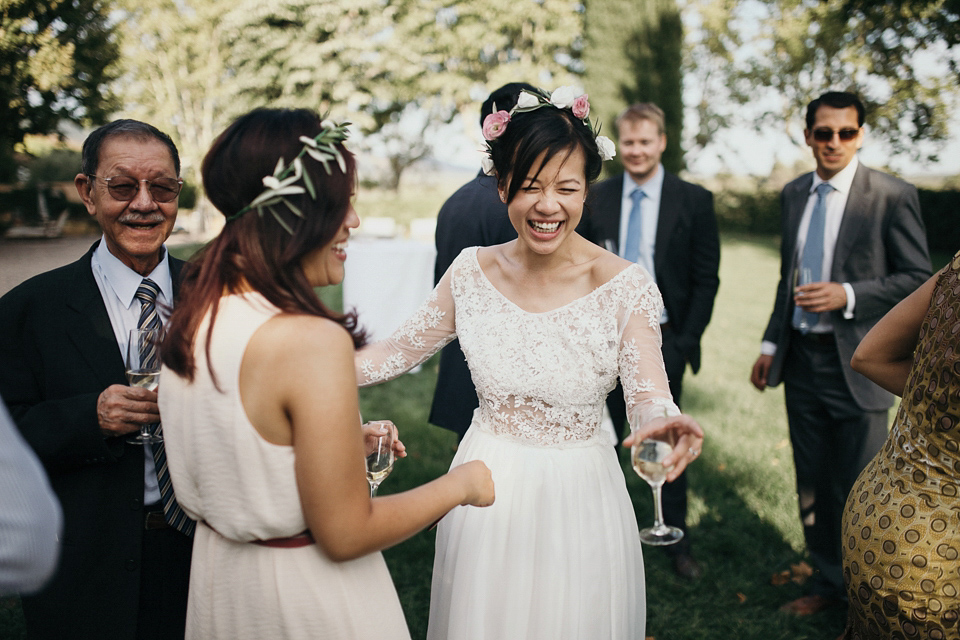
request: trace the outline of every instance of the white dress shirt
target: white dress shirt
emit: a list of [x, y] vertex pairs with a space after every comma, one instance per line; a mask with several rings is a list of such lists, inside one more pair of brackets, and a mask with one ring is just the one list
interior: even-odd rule
[[[92, 270], [106, 308], [117, 342], [121, 356], [124, 360], [130, 331], [138, 328], [141, 305], [135, 296], [144, 277], [132, 270], [109, 251], [105, 238], [101, 238], [100, 243], [93, 255], [91, 262]], [[168, 319], [173, 299], [172, 277], [170, 272], [168, 252], [163, 248], [163, 257], [157, 266], [147, 277], [157, 284], [160, 290], [155, 307], [163, 323]], [[160, 495], [152, 448], [149, 444], [144, 444], [144, 505], [160, 502]]]
[[[815, 172], [798, 230], [796, 246], [797, 257], [802, 254], [816, 199], [816, 190], [821, 183], [828, 182], [834, 188], [826, 195], [823, 262], [821, 270], [821, 282], [831, 282], [833, 258], [841, 224], [855, 174], [859, 165], [856, 154], [849, 164], [829, 180], [825, 181]], [[849, 319], [853, 317], [855, 304], [855, 296], [852, 286], [848, 283], [841, 283], [845, 291], [847, 302], [843, 312], [844, 318]], [[813, 333], [831, 333], [833, 328], [829, 313], [821, 313], [817, 323], [809, 330]], [[772, 355], [776, 354], [776, 344], [765, 340], [761, 346], [761, 354]], [[786, 321], [793, 320], [791, 315]]]

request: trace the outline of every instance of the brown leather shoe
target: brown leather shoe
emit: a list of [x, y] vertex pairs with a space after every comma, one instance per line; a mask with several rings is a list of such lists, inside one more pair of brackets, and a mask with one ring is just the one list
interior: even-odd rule
[[780, 607], [779, 611], [799, 616], [806, 616], [815, 614], [842, 602], [836, 598], [830, 598], [818, 595], [808, 595], [796, 599]]
[[690, 581], [698, 581], [702, 576], [703, 570], [700, 564], [688, 553], [681, 553], [673, 557], [673, 565], [675, 573], [680, 577]]

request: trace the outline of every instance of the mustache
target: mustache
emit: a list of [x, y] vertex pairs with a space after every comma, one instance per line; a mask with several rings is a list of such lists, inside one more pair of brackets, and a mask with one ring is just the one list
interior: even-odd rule
[[118, 222], [122, 224], [158, 224], [164, 222], [164, 217], [162, 213], [153, 213], [147, 214], [125, 213], [118, 218]]

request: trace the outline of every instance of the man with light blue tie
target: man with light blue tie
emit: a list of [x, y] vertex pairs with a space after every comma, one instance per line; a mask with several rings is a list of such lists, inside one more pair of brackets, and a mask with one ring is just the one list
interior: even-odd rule
[[[841, 568], [840, 520], [846, 498], [857, 476], [885, 442], [892, 396], [850, 368], [851, 355], [867, 331], [890, 309], [931, 275], [931, 267], [916, 188], [898, 179], [860, 164], [856, 155], [864, 140], [865, 108], [856, 95], [845, 92], [827, 92], [807, 105], [805, 139], [816, 161], [816, 169], [786, 185], [781, 194], [781, 275], [773, 312], [763, 338], [761, 353], [751, 372], [751, 381], [759, 391], [783, 382], [797, 481], [798, 501], [807, 549], [816, 571], [808, 594], [781, 607], [782, 611], [806, 616], [844, 602], [845, 594]], [[805, 284], [804, 271], [810, 271], [810, 282]]]
[[[666, 171], [660, 162], [667, 143], [663, 110], [651, 103], [639, 103], [626, 108], [616, 119], [620, 155], [626, 172], [591, 187], [583, 222], [578, 229], [586, 238], [644, 267], [651, 274], [662, 294], [665, 310], [660, 320], [664, 363], [674, 401], [680, 406], [683, 376], [688, 363], [695, 374], [699, 369], [701, 361], [700, 341], [709, 322], [719, 284], [720, 245], [711, 193]], [[687, 478], [685, 473], [663, 488], [664, 521], [687, 532], [680, 543], [664, 548], [672, 557], [675, 573], [687, 579], [696, 580], [703, 571], [693, 556], [686, 524], [687, 502]], [[622, 390], [619, 386], [608, 396], [607, 403], [618, 438], [622, 438], [627, 415]]]

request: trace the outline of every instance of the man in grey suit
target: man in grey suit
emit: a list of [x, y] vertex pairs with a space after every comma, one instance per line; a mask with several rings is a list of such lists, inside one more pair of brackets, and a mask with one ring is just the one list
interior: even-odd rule
[[[931, 276], [931, 268], [916, 188], [894, 177], [859, 164], [856, 153], [864, 141], [864, 106], [854, 94], [830, 91], [807, 105], [805, 140], [813, 152], [817, 169], [790, 182], [781, 193], [781, 274], [774, 307], [750, 380], [758, 390], [784, 382], [787, 415], [794, 456], [800, 513], [807, 548], [816, 571], [808, 594], [781, 607], [783, 611], [806, 616], [845, 601], [841, 568], [840, 522], [846, 498], [858, 475], [885, 442], [892, 396], [850, 368], [851, 355], [867, 331], [892, 307]], [[807, 269], [813, 272], [808, 284], [801, 273]]]
[[[587, 203], [587, 213], [579, 229], [586, 238], [644, 266], [653, 276], [664, 299], [665, 312], [661, 318], [662, 352], [671, 392], [676, 403], [680, 405], [683, 376], [688, 363], [695, 374], [700, 368], [700, 341], [710, 319], [719, 284], [720, 245], [711, 192], [664, 170], [660, 160], [667, 144], [663, 110], [651, 103], [639, 103], [626, 108], [616, 119], [620, 150], [625, 172], [591, 188]], [[663, 487], [663, 510], [665, 523], [686, 530], [687, 496], [687, 477], [685, 473]], [[688, 534], [680, 542], [664, 549], [673, 558], [674, 570], [682, 577], [693, 580], [700, 577], [702, 570], [692, 555]], [[619, 440], [626, 422], [626, 408], [620, 385], [608, 396], [607, 403]]]

